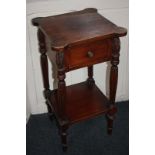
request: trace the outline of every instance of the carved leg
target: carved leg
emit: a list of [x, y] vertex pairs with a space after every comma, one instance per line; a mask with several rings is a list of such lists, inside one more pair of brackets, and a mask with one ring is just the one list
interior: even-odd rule
[[111, 64], [112, 64], [110, 72], [110, 101], [109, 110], [107, 115], [108, 127], [108, 134], [112, 134], [113, 122], [113, 121], [115, 117], [116, 111], [117, 113], [117, 108], [115, 104], [115, 99], [117, 86], [118, 76], [118, 69], [117, 65], [119, 64], [119, 54], [120, 46], [120, 42], [118, 38], [115, 38], [113, 42], [113, 46], [112, 57]]
[[88, 69], [88, 77], [87, 81], [89, 86], [92, 86], [95, 82], [93, 76], [93, 66], [89, 66]]
[[40, 59], [42, 74], [44, 89], [44, 96], [46, 100], [46, 103], [48, 108], [48, 112], [51, 113], [52, 113], [52, 111], [48, 104], [47, 103], [47, 98], [49, 97], [50, 93], [49, 84], [48, 69], [48, 62], [46, 52], [48, 51], [46, 50], [45, 37], [43, 33], [42, 33], [40, 29], [38, 31], [39, 49], [40, 53], [41, 54]]
[[67, 134], [66, 134], [68, 126], [68, 119], [66, 117], [65, 112], [66, 106], [65, 108], [66, 96], [66, 90], [65, 75], [64, 60], [64, 56], [63, 52], [59, 52], [61, 53], [57, 53], [56, 58], [56, 60], [58, 68], [58, 110], [59, 116], [61, 120], [60, 128], [61, 142], [62, 140], [63, 151], [66, 151], [67, 149]]

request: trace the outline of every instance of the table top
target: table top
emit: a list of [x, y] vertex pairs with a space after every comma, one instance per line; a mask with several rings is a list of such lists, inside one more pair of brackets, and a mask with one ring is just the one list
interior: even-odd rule
[[51, 48], [56, 51], [63, 51], [66, 47], [83, 42], [97, 40], [99, 40], [107, 38], [120, 37], [126, 35], [127, 31], [125, 28], [119, 27], [104, 17], [99, 14], [95, 8], [88, 8], [83, 10], [54, 16], [42, 17], [34, 18], [32, 21], [33, 25], [38, 26], [49, 39], [51, 43]]

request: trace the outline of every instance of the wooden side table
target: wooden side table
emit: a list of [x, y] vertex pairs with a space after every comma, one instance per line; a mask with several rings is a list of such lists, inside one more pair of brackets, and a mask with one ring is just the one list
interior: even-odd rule
[[[120, 42], [119, 37], [127, 35], [127, 30], [123, 28], [117, 26], [99, 14], [98, 15], [97, 9], [92, 8], [88, 8], [81, 11], [73, 12], [60, 15], [45, 17], [39, 17], [32, 20], [33, 25], [38, 27], [38, 35], [39, 45], [41, 56], [41, 67], [43, 76], [44, 90], [44, 95], [50, 112], [53, 112], [55, 116], [58, 123], [64, 152], [67, 148], [67, 130], [69, 126], [77, 122], [91, 118], [101, 114], [105, 113], [107, 117], [108, 129], [108, 133], [111, 134], [112, 133], [112, 129], [114, 117], [117, 110], [115, 103], [115, 97], [117, 85], [118, 73], [119, 56], [120, 46]], [[109, 99], [103, 94], [95, 84], [93, 77], [93, 65], [99, 63], [107, 61], [111, 61], [110, 82], [110, 95]], [[84, 82], [69, 86], [66, 87], [65, 80], [65, 73], [75, 69], [81, 68], [82, 67], [88, 67], [88, 79]], [[46, 56], [47, 48], [47, 44], [50, 44], [50, 48], [52, 49], [52, 63], [57, 66], [58, 87], [59, 88], [51, 91], [49, 87], [48, 67], [47, 54]]]

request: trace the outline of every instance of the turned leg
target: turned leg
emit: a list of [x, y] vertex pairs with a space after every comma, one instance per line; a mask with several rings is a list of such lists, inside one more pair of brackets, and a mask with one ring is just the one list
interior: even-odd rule
[[113, 65], [112, 63], [110, 74], [110, 106], [109, 104], [110, 108], [109, 106], [110, 109], [107, 116], [108, 120], [108, 134], [112, 134], [113, 122], [115, 115], [116, 112], [115, 99], [117, 85], [118, 73], [118, 67]]
[[93, 66], [89, 66], [88, 69], [88, 77], [87, 81], [89, 86], [92, 86], [95, 82], [93, 76]]
[[66, 151], [67, 149], [67, 133], [68, 123], [68, 119], [66, 117], [65, 112], [66, 106], [65, 108], [66, 96], [66, 90], [65, 75], [64, 60], [64, 56], [63, 52], [58, 52], [56, 56], [56, 60], [58, 69], [58, 97], [57, 95], [58, 99], [58, 113], [60, 114], [58, 114], [61, 120], [60, 129], [60, 133], [63, 149], [63, 151]]
[[44, 91], [44, 97], [45, 97], [48, 110], [48, 111], [50, 114], [50, 115], [54, 114], [52, 112], [52, 110], [48, 104], [48, 101], [47, 100], [50, 94], [49, 84], [48, 69], [48, 62], [46, 52], [48, 51], [46, 50], [45, 37], [43, 33], [42, 33], [40, 29], [38, 31], [39, 49], [40, 53], [41, 54], [40, 59], [42, 74], [43, 81]]
[[113, 122], [113, 121], [115, 117], [116, 111], [117, 113], [117, 108], [115, 104], [115, 100], [117, 87], [118, 75], [118, 69], [117, 65], [119, 64], [119, 54], [120, 46], [120, 42], [118, 38], [115, 38], [113, 42], [112, 58], [111, 62], [110, 79], [110, 97], [109, 110], [107, 114], [108, 128], [108, 134], [112, 134]]

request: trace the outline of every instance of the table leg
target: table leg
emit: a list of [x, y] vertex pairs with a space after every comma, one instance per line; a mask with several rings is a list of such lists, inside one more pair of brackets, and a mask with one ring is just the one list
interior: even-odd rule
[[47, 52], [46, 48], [45, 37], [41, 30], [39, 28], [38, 31], [38, 37], [39, 45], [39, 49], [41, 56], [40, 54], [40, 59], [42, 74], [44, 89], [44, 97], [45, 97], [48, 110], [48, 111], [51, 117], [53, 114], [52, 109], [49, 107], [48, 102], [47, 100], [50, 94], [49, 83], [48, 68], [48, 62], [46, 52]]
[[93, 66], [89, 66], [88, 69], [88, 77], [87, 81], [89, 86], [92, 86], [95, 82], [94, 78], [93, 77]]
[[118, 75], [118, 69], [117, 65], [119, 64], [119, 56], [120, 44], [120, 40], [117, 38], [116, 37], [113, 41], [113, 43], [112, 58], [111, 63], [112, 67], [111, 65], [110, 76], [110, 101], [109, 110], [107, 115], [108, 127], [108, 134], [112, 134], [113, 122], [113, 121], [115, 117], [116, 111], [117, 113], [117, 108], [115, 104], [115, 100], [117, 87]]
[[68, 124], [61, 126], [59, 130], [60, 132], [61, 139], [62, 147], [63, 151], [66, 152], [68, 147], [67, 144], [67, 133], [68, 125], [66, 125]]
[[61, 138], [63, 149], [63, 151], [66, 151], [67, 149], [67, 135], [68, 123], [68, 119], [66, 118], [65, 111], [66, 107], [65, 109], [66, 93], [66, 89], [65, 76], [66, 78], [65, 74], [64, 61], [64, 53], [62, 52], [58, 53], [57, 53], [56, 57], [56, 61], [58, 68], [58, 110], [59, 116], [61, 120], [60, 128], [59, 132], [60, 131]]

